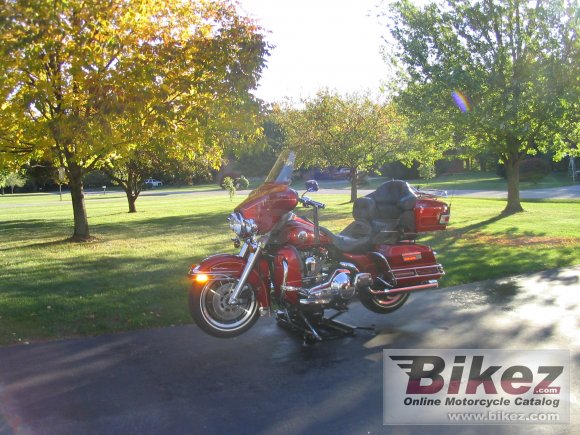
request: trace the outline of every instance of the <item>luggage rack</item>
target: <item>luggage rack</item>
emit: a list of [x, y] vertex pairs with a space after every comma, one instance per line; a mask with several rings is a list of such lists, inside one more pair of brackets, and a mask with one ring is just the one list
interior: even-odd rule
[[421, 197], [430, 198], [435, 198], [439, 197], [446, 198], [448, 197], [448, 194], [446, 190], [434, 189], [424, 189], [416, 187], [413, 186], [414, 191], [417, 196], [421, 198]]
[[434, 265], [411, 267], [412, 268], [399, 268], [391, 269], [397, 281], [402, 280], [419, 277], [424, 278], [434, 278], [438, 279], [445, 274], [443, 267], [439, 264], [434, 264]]

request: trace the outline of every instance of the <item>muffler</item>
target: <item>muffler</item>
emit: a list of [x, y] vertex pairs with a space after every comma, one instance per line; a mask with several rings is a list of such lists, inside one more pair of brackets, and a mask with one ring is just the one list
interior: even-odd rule
[[374, 295], [391, 295], [399, 293], [417, 291], [427, 290], [434, 289], [438, 288], [438, 281], [434, 280], [431, 280], [426, 283], [418, 285], [391, 289], [385, 290], [375, 290], [369, 289], [369, 292]]

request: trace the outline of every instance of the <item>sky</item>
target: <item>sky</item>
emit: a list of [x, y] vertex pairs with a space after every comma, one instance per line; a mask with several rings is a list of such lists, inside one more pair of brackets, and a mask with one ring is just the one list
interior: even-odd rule
[[321, 88], [335, 89], [342, 94], [367, 90], [376, 93], [387, 76], [387, 66], [381, 54], [382, 35], [386, 34], [386, 29], [380, 26], [376, 17], [376, 6], [379, 0], [239, 0], [243, 12], [257, 20], [260, 25], [268, 31], [267, 41], [275, 46], [267, 60], [267, 67], [263, 74], [256, 95], [268, 102], [280, 101], [287, 97], [296, 101], [303, 97], [313, 96]]

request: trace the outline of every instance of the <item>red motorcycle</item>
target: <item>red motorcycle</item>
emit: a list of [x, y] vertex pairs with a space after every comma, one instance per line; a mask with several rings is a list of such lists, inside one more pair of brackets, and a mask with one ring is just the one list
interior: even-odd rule
[[[263, 184], [255, 190], [237, 207], [228, 219], [236, 238], [232, 239], [236, 247], [241, 248], [238, 255], [220, 254], [211, 256], [191, 268], [189, 275], [192, 281], [189, 300], [191, 313], [197, 325], [206, 332], [217, 337], [234, 337], [250, 329], [261, 315], [274, 312], [280, 325], [300, 333], [306, 341], [316, 341], [352, 334], [355, 328], [333, 319], [347, 310], [348, 303], [356, 296], [367, 309], [377, 313], [390, 313], [402, 307], [412, 291], [435, 289], [444, 272], [430, 247], [415, 243], [417, 234], [445, 229], [449, 221], [450, 209], [446, 203], [436, 200], [436, 194], [416, 190], [405, 182], [396, 180], [386, 182], [369, 195], [357, 199], [353, 205], [353, 221], [338, 235], [319, 225], [318, 213], [325, 205], [298, 193], [289, 187], [294, 167], [295, 153], [286, 150], [280, 156]], [[299, 203], [314, 210], [312, 221], [293, 212]], [[307, 181], [306, 192], [318, 191], [317, 181]], [[335, 314], [328, 318], [323, 315], [328, 308], [334, 310]]]

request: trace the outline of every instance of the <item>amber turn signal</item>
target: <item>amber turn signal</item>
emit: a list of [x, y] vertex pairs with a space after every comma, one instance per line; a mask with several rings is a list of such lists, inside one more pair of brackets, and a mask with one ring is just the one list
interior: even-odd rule
[[194, 279], [199, 283], [203, 283], [207, 282], [209, 278], [208, 275], [204, 274], [196, 274]]

